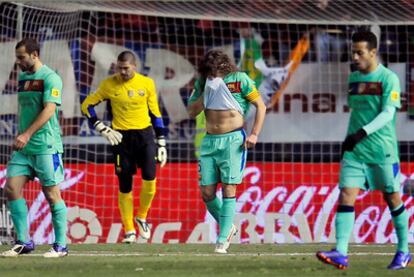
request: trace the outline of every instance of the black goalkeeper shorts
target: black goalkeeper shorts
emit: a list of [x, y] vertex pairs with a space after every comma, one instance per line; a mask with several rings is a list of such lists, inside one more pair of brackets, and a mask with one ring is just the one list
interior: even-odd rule
[[113, 147], [115, 170], [116, 175], [135, 175], [137, 167], [141, 168], [142, 176], [143, 180], [153, 180], [156, 176], [156, 162], [155, 157], [157, 148], [154, 139], [154, 134], [152, 126], [151, 126], [141, 130], [123, 130], [119, 131], [123, 136], [121, 143]]

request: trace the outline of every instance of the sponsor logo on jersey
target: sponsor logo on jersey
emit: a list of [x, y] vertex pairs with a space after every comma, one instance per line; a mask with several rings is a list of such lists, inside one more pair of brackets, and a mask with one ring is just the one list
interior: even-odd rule
[[396, 91], [392, 91], [391, 94], [391, 100], [394, 101], [398, 101], [399, 99], [399, 93]]
[[55, 97], [59, 97], [60, 94], [60, 90], [56, 88], [53, 88], [51, 91], [51, 96]]
[[20, 82], [19, 80], [18, 91], [21, 92], [43, 92], [44, 90], [44, 81], [42, 80], [21, 80]]
[[129, 97], [133, 97], [134, 95], [134, 91], [132, 90], [128, 90], [128, 95]]
[[382, 83], [380, 82], [355, 82], [349, 84], [348, 93], [351, 95], [368, 95], [381, 96], [383, 93], [382, 87]]

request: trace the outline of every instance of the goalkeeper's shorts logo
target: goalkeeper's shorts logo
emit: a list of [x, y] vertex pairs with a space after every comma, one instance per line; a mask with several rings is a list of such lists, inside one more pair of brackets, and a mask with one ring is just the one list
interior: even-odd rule
[[103, 232], [101, 224], [99, 221], [95, 212], [91, 210], [75, 206], [69, 209], [68, 208], [67, 218], [68, 224], [68, 228], [67, 239], [68, 243], [97, 243], [100, 236], [102, 236]]

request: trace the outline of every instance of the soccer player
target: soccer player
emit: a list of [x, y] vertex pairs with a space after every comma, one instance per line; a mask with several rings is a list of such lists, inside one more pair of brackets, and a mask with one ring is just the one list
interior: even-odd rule
[[398, 239], [397, 252], [387, 269], [404, 269], [412, 260], [408, 247], [408, 216], [400, 195], [400, 173], [398, 147], [395, 128], [396, 116], [396, 109], [401, 107], [400, 98], [400, 87], [397, 75], [378, 62], [377, 55], [377, 37], [371, 32], [357, 32], [352, 37], [352, 58], [357, 70], [349, 75], [348, 103], [351, 110], [350, 119], [346, 138], [342, 144], [342, 158], [339, 183], [340, 193], [335, 222], [336, 230], [336, 248], [331, 251], [321, 251], [316, 254], [319, 259], [340, 269], [348, 268], [348, 244], [352, 231], [355, 218], [354, 205], [360, 189], [381, 190], [390, 210]]
[[7, 180], [5, 189], [8, 200], [8, 205], [17, 236], [15, 244], [11, 249], [2, 253], [3, 257], [14, 257], [32, 252], [35, 248], [33, 241], [29, 239], [27, 222], [28, 208], [23, 195], [23, 187], [31, 178], [38, 177], [42, 186], [42, 190], [50, 206], [55, 237], [55, 241], [51, 250], [43, 255], [47, 258], [56, 258], [68, 255], [68, 249], [66, 243], [67, 222], [66, 217], [67, 211], [65, 203], [62, 199], [58, 184], [64, 180], [64, 171], [62, 161], [63, 148], [58, 121], [58, 112], [62, 97], [62, 79], [51, 69], [42, 63], [39, 56], [39, 43], [33, 39], [27, 38], [18, 42], [15, 48], [16, 62], [22, 70], [18, 79], [19, 133], [15, 139], [13, 145], [14, 150], [7, 166]]
[[[123, 243], [131, 243], [136, 241], [136, 232], [134, 224], [134, 213], [132, 187], [133, 179], [137, 167], [141, 167], [142, 187], [140, 192], [139, 207], [135, 220], [138, 226], [140, 236], [145, 239], [149, 239], [151, 234], [150, 228], [146, 220], [153, 199], [156, 191], [156, 158], [162, 167], [166, 164], [167, 158], [166, 141], [164, 135], [164, 127], [160, 111], [158, 106], [155, 86], [153, 80], [136, 72], [136, 57], [131, 51], [124, 51], [117, 56], [117, 74], [111, 76], [101, 82], [96, 92], [87, 96], [82, 105], [82, 111], [95, 128], [113, 147], [115, 170], [119, 183], [118, 204], [125, 232]], [[97, 119], [93, 106], [105, 100], [109, 101], [112, 109], [112, 128]], [[157, 139], [157, 146], [154, 141], [154, 129]]]
[[[189, 100], [188, 110], [190, 117], [195, 118], [203, 109], [206, 117], [206, 127], [207, 133], [201, 144], [199, 164], [199, 172], [201, 176], [201, 182], [200, 187], [202, 198], [209, 212], [219, 224], [219, 235], [214, 252], [223, 254], [227, 253], [231, 238], [237, 233], [237, 229], [233, 223], [236, 203], [236, 186], [241, 183], [246, 162], [246, 149], [255, 145], [263, 124], [266, 108], [252, 80], [244, 72], [238, 72], [226, 54], [218, 50], [211, 50], [205, 56], [199, 68], [200, 78], [195, 85], [195, 89]], [[251, 103], [256, 107], [255, 121], [251, 132], [247, 137], [243, 129], [244, 117]], [[217, 183], [222, 183], [223, 200], [216, 197]]]

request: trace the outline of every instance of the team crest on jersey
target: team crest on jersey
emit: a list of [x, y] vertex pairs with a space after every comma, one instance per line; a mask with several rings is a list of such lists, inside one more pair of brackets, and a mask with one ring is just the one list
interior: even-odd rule
[[138, 91], [138, 95], [143, 96], [145, 95], [145, 91], [141, 89], [139, 90]]
[[128, 90], [128, 95], [129, 97], [133, 97], [134, 95], [134, 91], [132, 90]]
[[393, 101], [397, 101], [399, 99], [399, 95], [397, 91], [392, 91], [391, 94], [391, 100]]
[[231, 93], [240, 93], [241, 91], [241, 82], [230, 82], [225, 84], [227, 85], [227, 86]]
[[358, 93], [360, 94], [364, 93], [364, 92], [366, 88], [366, 83], [359, 83], [358, 88]]

